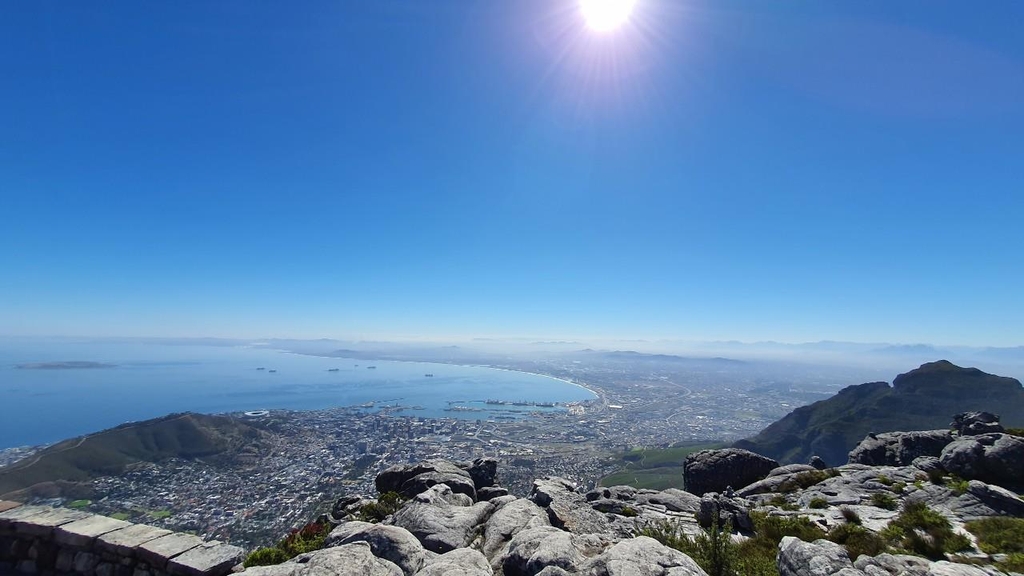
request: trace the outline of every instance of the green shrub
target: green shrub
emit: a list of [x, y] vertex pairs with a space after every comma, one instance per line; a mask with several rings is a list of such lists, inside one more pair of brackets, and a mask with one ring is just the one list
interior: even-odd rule
[[731, 540], [731, 527], [728, 522], [723, 528], [719, 526], [718, 518], [714, 517], [712, 526], [693, 538], [684, 533], [678, 524], [666, 521], [648, 526], [640, 530], [638, 534], [651, 537], [665, 545], [687, 554], [711, 576], [738, 576], [746, 572], [738, 572], [734, 564], [737, 558], [735, 546]]
[[821, 509], [828, 508], [829, 504], [827, 500], [820, 497], [816, 497], [811, 499], [809, 503], [809, 507], [813, 509]]
[[895, 482], [887, 476], [885, 475], [880, 475], [877, 477], [877, 481], [882, 484], [888, 486], [890, 486]]
[[767, 503], [774, 506], [778, 507], [783, 510], [790, 511], [794, 511], [800, 508], [796, 505], [791, 503], [783, 496], [779, 494], [775, 494]]
[[951, 490], [958, 495], [964, 494], [969, 488], [969, 481], [961, 478], [953, 474], [949, 479], [945, 481], [945, 485]]
[[890, 494], [882, 492], [874, 493], [871, 499], [872, 505], [887, 510], [896, 510], [898, 504], [895, 498]]
[[851, 508], [843, 507], [840, 511], [843, 517], [847, 522], [852, 524], [859, 525], [862, 523], [862, 520], [857, 512]]
[[331, 530], [331, 525], [327, 523], [312, 522], [299, 529], [294, 529], [276, 546], [287, 554], [289, 558], [305, 553], [321, 549], [327, 536]]
[[932, 484], [941, 485], [944, 483], [944, 478], [945, 474], [942, 470], [938, 469], [932, 469], [927, 472], [928, 479]]
[[891, 490], [895, 493], [901, 495], [905, 492], [906, 488], [906, 483], [901, 481], [900, 482], [896, 482], [890, 486]]
[[1006, 428], [1004, 433], [1011, 435], [1020, 437], [1024, 437], [1024, 428]]
[[1024, 518], [992, 517], [966, 523], [965, 528], [977, 537], [979, 547], [982, 551], [990, 554], [1003, 553], [1024, 553]]
[[829, 540], [845, 547], [851, 559], [855, 560], [861, 555], [875, 556], [886, 551], [887, 543], [882, 537], [858, 525], [851, 523], [847, 523], [835, 527], [828, 535]]
[[972, 548], [970, 540], [961, 534], [954, 533], [948, 520], [921, 501], [906, 502], [903, 511], [889, 525], [882, 534], [891, 544], [909, 552], [935, 559], [942, 559], [946, 553], [965, 551]]
[[1009, 557], [1004, 561], [997, 564], [999, 568], [1007, 572], [1015, 572], [1024, 573], [1024, 554], [1020, 553], [1009, 554]]
[[290, 559], [287, 553], [283, 550], [277, 547], [267, 548], [266, 547], [256, 549], [245, 558], [243, 565], [247, 568], [255, 566], [265, 566], [279, 564]]
[[622, 510], [620, 514], [625, 517], [636, 517], [638, 514], [636, 510], [630, 507], [626, 506]]
[[358, 520], [373, 523], [379, 523], [398, 510], [404, 505], [405, 499], [399, 494], [395, 492], [385, 492], [375, 501], [362, 506], [356, 516]]
[[838, 470], [832, 468], [824, 470], [817, 470], [802, 472], [788, 479], [779, 485], [778, 491], [784, 493], [793, 492], [800, 489], [804, 489], [841, 474]]

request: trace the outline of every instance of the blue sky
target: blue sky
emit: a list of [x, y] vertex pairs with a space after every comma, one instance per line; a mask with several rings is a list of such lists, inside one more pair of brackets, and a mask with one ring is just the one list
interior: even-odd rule
[[480, 0], [284, 2], [7, 2], [0, 14], [0, 333], [34, 335], [389, 337], [533, 336], [811, 341], [821, 339], [990, 345], [1024, 345], [1021, 295], [1024, 199], [1024, 4], [1017, 1], [822, 1], [638, 0], [628, 25], [602, 34], [586, 28], [575, 0]]

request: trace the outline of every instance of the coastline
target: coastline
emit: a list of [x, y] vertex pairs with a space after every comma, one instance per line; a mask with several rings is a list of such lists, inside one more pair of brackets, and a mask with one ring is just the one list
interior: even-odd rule
[[404, 360], [384, 358], [369, 359], [365, 358], [351, 358], [343, 356], [328, 356], [320, 354], [306, 353], [274, 348], [265, 348], [265, 349], [287, 354], [330, 359], [340, 359], [385, 362], [397, 362], [413, 364], [432, 364], [444, 366], [455, 366], [471, 368], [483, 368], [547, 378], [583, 389], [593, 395], [595, 399], [601, 399], [601, 394], [583, 383], [570, 381], [553, 375], [511, 368], [482, 364], [469, 364], [444, 362], [424, 360]]

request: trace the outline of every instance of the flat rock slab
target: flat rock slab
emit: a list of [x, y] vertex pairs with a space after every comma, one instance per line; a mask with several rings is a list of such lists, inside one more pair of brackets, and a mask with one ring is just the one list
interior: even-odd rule
[[121, 556], [132, 557], [136, 548], [145, 543], [169, 535], [172, 531], [139, 524], [135, 524], [122, 529], [111, 532], [98, 536], [96, 540], [97, 549], [110, 552]]
[[128, 527], [132, 523], [103, 516], [91, 516], [58, 527], [55, 531], [55, 539], [59, 544], [83, 548], [89, 546], [98, 536]]
[[241, 548], [217, 542], [207, 542], [183, 553], [169, 561], [167, 565], [167, 573], [178, 576], [221, 576], [230, 573], [233, 567], [242, 561], [244, 552]]
[[14, 508], [21, 506], [21, 503], [3, 500], [0, 500], [0, 513], [5, 512]]
[[16, 507], [0, 513], [0, 530], [13, 530], [16, 522], [20, 520], [44, 513], [53, 509], [49, 507], [24, 505]]
[[159, 570], [163, 569], [166, 565], [168, 560], [203, 544], [204, 540], [194, 535], [178, 533], [172, 533], [144, 543], [137, 548], [136, 552], [139, 558]]
[[[46, 536], [51, 534], [56, 527], [78, 520], [91, 516], [84, 512], [59, 508], [50, 508], [38, 514], [14, 520], [14, 529], [19, 534], [34, 536]], [[16, 508], [10, 512], [20, 510]]]

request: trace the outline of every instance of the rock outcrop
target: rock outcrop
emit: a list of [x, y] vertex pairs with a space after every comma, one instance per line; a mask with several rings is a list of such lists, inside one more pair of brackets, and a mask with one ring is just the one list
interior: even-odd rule
[[967, 412], [955, 415], [951, 425], [956, 432], [961, 436], [965, 436], [992, 433], [1000, 433], [1005, 431], [999, 420], [999, 416], [989, 412]]
[[875, 466], [902, 466], [909, 465], [918, 457], [939, 457], [946, 445], [953, 441], [953, 435], [947, 430], [932, 430], [930, 431], [892, 432], [869, 435], [856, 446], [849, 454], [848, 463]]
[[975, 479], [1005, 487], [1016, 488], [1024, 486], [1024, 438], [1002, 433], [991, 433], [960, 437], [948, 445], [942, 450], [939, 460], [944, 469], [966, 479]]
[[718, 450], [704, 450], [688, 455], [684, 463], [684, 485], [687, 491], [699, 496], [709, 492], [724, 492], [731, 487], [742, 487], [764, 478], [779, 465], [776, 461], [749, 451], [735, 448]]

